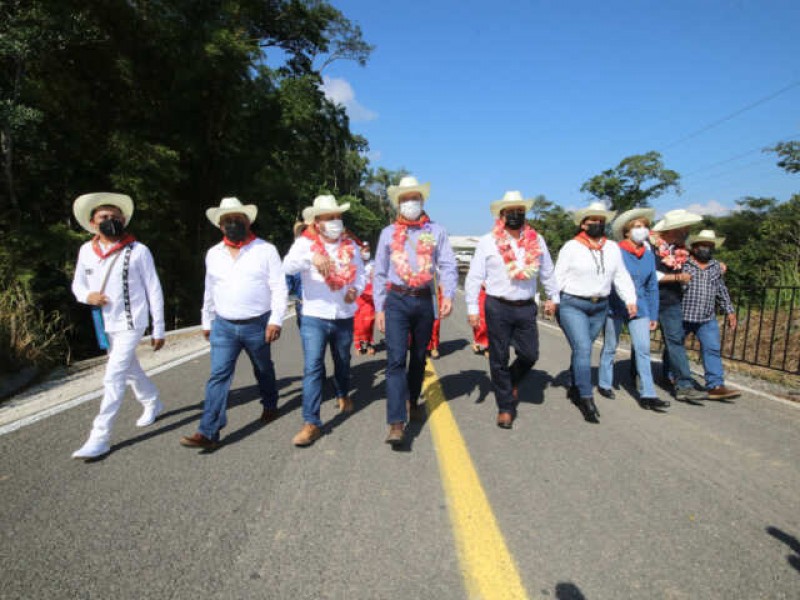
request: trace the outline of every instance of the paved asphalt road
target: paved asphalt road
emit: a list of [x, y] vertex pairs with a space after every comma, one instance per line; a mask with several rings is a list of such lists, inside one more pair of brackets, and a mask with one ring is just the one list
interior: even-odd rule
[[[91, 465], [68, 458], [83, 441], [97, 407], [97, 400], [0, 437], [0, 481], [2, 598], [327, 598], [458, 599], [467, 597], [468, 568], [461, 565], [431, 433], [431, 420], [412, 429], [408, 451], [396, 452], [385, 446], [383, 356], [353, 358], [354, 415], [336, 417], [332, 401], [322, 405], [328, 433], [310, 449], [295, 449], [289, 441], [300, 426], [301, 353], [295, 323], [289, 322], [275, 350], [283, 416], [266, 427], [257, 423], [260, 410], [249, 364], [241, 360], [233, 388], [224, 447], [207, 455], [178, 446], [179, 436], [193, 432], [200, 414], [208, 355], [155, 376], [169, 411], [146, 431], [133, 427], [140, 409], [132, 400], [125, 402], [115, 429], [113, 453]], [[641, 410], [623, 390], [614, 401], [598, 398], [602, 424], [586, 424], [564, 397], [567, 346], [560, 332], [542, 327], [542, 359], [522, 385], [520, 414], [513, 431], [498, 430], [485, 359], [469, 353], [463, 311], [444, 323], [442, 356], [435, 370], [529, 598], [800, 598], [800, 410], [748, 394], [730, 404], [676, 405], [665, 416]], [[496, 581], [497, 597], [504, 597], [503, 581]], [[625, 358], [617, 372], [628, 372]]]

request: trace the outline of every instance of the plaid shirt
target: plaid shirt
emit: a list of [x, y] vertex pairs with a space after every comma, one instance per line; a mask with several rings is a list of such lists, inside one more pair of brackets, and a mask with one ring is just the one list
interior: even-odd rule
[[726, 285], [725, 285], [720, 265], [717, 261], [712, 259], [705, 269], [701, 269], [691, 257], [684, 265], [683, 271], [692, 275], [692, 279], [685, 287], [682, 303], [683, 317], [686, 322], [700, 323], [708, 321], [715, 317], [715, 307], [718, 300], [725, 314], [729, 314], [735, 311]]

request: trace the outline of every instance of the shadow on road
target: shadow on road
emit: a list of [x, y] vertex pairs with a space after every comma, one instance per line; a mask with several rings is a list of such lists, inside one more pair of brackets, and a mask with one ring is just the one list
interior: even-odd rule
[[555, 597], [559, 600], [586, 600], [586, 598], [579, 588], [574, 584], [570, 582], [559, 582], [555, 588]]
[[472, 395], [477, 389], [477, 397], [474, 403], [479, 403], [483, 402], [491, 391], [491, 382], [486, 370], [471, 369], [452, 374], [446, 375], [438, 379], [440, 385], [445, 399], [449, 402], [463, 396], [468, 397]]
[[440, 357], [444, 357], [459, 351], [470, 344], [469, 340], [463, 339], [448, 340], [440, 343], [439, 348]]
[[770, 526], [766, 528], [767, 533], [781, 542], [787, 545], [794, 554], [787, 555], [787, 563], [800, 573], [800, 540], [778, 528]]

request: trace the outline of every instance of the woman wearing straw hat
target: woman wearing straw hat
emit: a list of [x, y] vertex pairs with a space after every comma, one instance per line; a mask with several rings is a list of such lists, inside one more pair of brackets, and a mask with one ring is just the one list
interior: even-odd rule
[[683, 321], [682, 302], [684, 286], [690, 282], [692, 275], [683, 269], [690, 254], [685, 247], [686, 239], [692, 226], [702, 221], [702, 217], [683, 209], [676, 209], [665, 213], [664, 218], [653, 227], [653, 232], [658, 235], [654, 242], [656, 268], [659, 273], [659, 318], [664, 344], [662, 371], [666, 379], [671, 371], [674, 376], [674, 394], [677, 401], [692, 403], [707, 399], [707, 393], [696, 389], [689, 365], [684, 345], [685, 335]]
[[572, 383], [568, 395], [581, 411], [586, 421], [596, 423], [600, 415], [593, 400], [591, 374], [591, 352], [593, 343], [605, 323], [612, 284], [624, 304], [630, 318], [635, 318], [637, 313], [636, 294], [632, 280], [624, 265], [620, 250], [616, 243], [604, 237], [606, 224], [617, 213], [607, 210], [603, 202], [593, 202], [586, 208], [574, 212], [573, 219], [579, 230], [575, 238], [566, 242], [560, 251], [555, 268], [555, 275], [561, 292], [558, 321], [571, 346], [571, 367]]
[[616, 291], [612, 291], [609, 303], [609, 312], [605, 325], [604, 344], [600, 360], [598, 392], [608, 398], [613, 398], [613, 372], [614, 358], [623, 324], [627, 324], [637, 371], [639, 375], [639, 403], [642, 408], [659, 411], [669, 406], [669, 402], [657, 398], [652, 375], [650, 352], [650, 332], [656, 329], [658, 322], [658, 284], [654, 256], [647, 242], [655, 210], [650, 208], [636, 208], [620, 214], [613, 222], [612, 231], [622, 252], [622, 258], [636, 288], [637, 312], [635, 318], [630, 318], [624, 305]]
[[[414, 176], [406, 176], [395, 186], [389, 186], [387, 193], [392, 204], [398, 212], [397, 220], [381, 232], [377, 248], [373, 278], [376, 325], [384, 333], [387, 351], [386, 383], [387, 389], [387, 420], [389, 431], [385, 441], [397, 448], [404, 443], [405, 422], [410, 413], [413, 420], [423, 419], [424, 410], [418, 403], [423, 381], [427, 347], [430, 340], [437, 302], [434, 277], [438, 270], [443, 293], [440, 316], [447, 317], [452, 309], [452, 301], [458, 282], [457, 265], [446, 231], [438, 223], [433, 223], [422, 208], [430, 193], [430, 183], [420, 184]], [[406, 367], [407, 352], [409, 357], [407, 372]]]
[[719, 304], [725, 313], [728, 327], [732, 330], [737, 326], [735, 311], [723, 275], [721, 264], [713, 258], [713, 252], [724, 243], [725, 238], [716, 236], [714, 230], [703, 230], [698, 234], [689, 237], [688, 244], [691, 250], [691, 256], [684, 266], [685, 271], [692, 275], [684, 293], [682, 305], [685, 332], [694, 334], [700, 343], [705, 377], [706, 389], [710, 400], [722, 400], [738, 397], [740, 393], [726, 387], [724, 381], [724, 372], [721, 357], [721, 346], [719, 326], [717, 322], [715, 307]]
[[71, 456], [77, 459], [92, 459], [109, 453], [112, 427], [124, 397], [127, 383], [131, 383], [135, 397], [144, 407], [144, 412], [135, 424], [140, 427], [151, 425], [164, 408], [155, 385], [142, 369], [134, 352], [151, 318], [153, 327], [151, 344], [156, 352], [164, 345], [165, 331], [162, 290], [150, 250], [125, 231], [133, 213], [133, 202], [128, 195], [109, 193], [93, 193], [80, 196], [74, 202], [73, 211], [78, 223], [95, 237], [81, 247], [71, 289], [78, 300], [102, 310], [102, 325], [108, 340], [108, 361], [103, 382], [105, 391], [87, 442]]
[[303, 218], [309, 226], [305, 233], [295, 241], [282, 262], [286, 274], [300, 273], [302, 278], [303, 314], [301, 333], [304, 359], [303, 382], [303, 426], [293, 439], [293, 445], [301, 447], [312, 445], [321, 435], [323, 424], [320, 415], [323, 387], [325, 350], [330, 344], [334, 365], [334, 386], [339, 410], [343, 413], [353, 412], [354, 406], [349, 394], [351, 350], [353, 339], [353, 322], [357, 306], [355, 300], [365, 287], [364, 271], [358, 244], [346, 235], [341, 217], [350, 207], [349, 203], [338, 204], [333, 195], [322, 195], [315, 198], [312, 205], [303, 210]]

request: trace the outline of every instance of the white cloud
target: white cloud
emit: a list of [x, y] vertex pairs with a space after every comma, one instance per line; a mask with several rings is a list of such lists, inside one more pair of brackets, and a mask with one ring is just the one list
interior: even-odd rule
[[722, 205], [721, 203], [715, 200], [709, 200], [706, 204], [695, 203], [686, 207], [687, 210], [696, 214], [714, 216], [723, 216], [730, 213], [731, 209]]
[[321, 88], [326, 97], [336, 104], [344, 106], [351, 120], [355, 122], [366, 121], [370, 121], [376, 119], [378, 115], [374, 112], [360, 104], [356, 99], [354, 90], [348, 81], [342, 78], [336, 78], [324, 76]]

